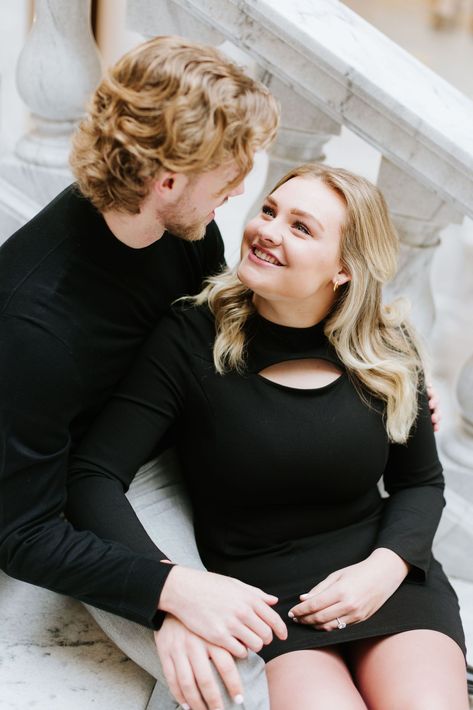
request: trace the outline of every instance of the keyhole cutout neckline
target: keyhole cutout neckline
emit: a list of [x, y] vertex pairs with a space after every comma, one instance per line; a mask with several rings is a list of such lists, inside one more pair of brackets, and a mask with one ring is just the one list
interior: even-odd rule
[[343, 371], [333, 363], [323, 358], [301, 358], [286, 360], [276, 363], [264, 368], [257, 373], [259, 377], [271, 383], [287, 388], [301, 390], [322, 390], [336, 383], [343, 375]]
[[[319, 392], [335, 386], [345, 378], [346, 370], [324, 333], [325, 319], [310, 327], [301, 328], [282, 325], [266, 319], [258, 313], [254, 313], [248, 322], [247, 337], [247, 363], [249, 372], [264, 383], [284, 389], [302, 392]], [[329, 376], [323, 377], [324, 372]]]

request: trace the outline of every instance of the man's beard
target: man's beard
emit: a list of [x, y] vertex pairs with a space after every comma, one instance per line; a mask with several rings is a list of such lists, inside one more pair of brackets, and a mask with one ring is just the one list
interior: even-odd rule
[[[186, 241], [196, 241], [200, 240], [205, 236], [207, 223], [202, 219], [194, 221], [190, 223], [185, 220], [186, 214], [191, 220], [194, 215], [189, 195], [185, 195], [174, 203], [168, 206], [167, 210], [161, 213], [161, 219], [165, 229], [173, 235]], [[192, 186], [192, 182], [190, 182], [190, 187]]]
[[170, 219], [165, 221], [165, 229], [174, 236], [175, 236], [186, 241], [198, 241], [205, 237], [206, 231], [206, 222], [201, 221], [191, 224], [186, 224], [176, 219]]

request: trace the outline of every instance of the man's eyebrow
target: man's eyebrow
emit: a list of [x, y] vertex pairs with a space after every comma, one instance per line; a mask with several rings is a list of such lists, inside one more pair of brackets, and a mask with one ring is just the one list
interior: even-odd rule
[[[316, 223], [321, 231], [324, 232], [324, 228], [322, 224], [313, 214], [295, 208], [290, 210], [290, 214], [301, 217], [305, 219], [308, 219]], [[266, 198], [267, 203], [268, 202], [275, 207], [279, 206], [277, 202], [270, 194]]]

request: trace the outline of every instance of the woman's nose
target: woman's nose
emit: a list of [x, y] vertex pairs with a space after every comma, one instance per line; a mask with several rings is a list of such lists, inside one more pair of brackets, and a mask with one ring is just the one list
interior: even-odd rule
[[268, 242], [274, 244], [280, 244], [282, 241], [282, 236], [280, 228], [273, 222], [269, 223], [265, 223], [261, 225], [258, 231], [259, 238], [263, 241]]

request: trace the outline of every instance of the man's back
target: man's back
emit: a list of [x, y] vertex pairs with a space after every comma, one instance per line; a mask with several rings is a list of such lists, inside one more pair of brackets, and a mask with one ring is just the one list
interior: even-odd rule
[[187, 242], [167, 234], [149, 246], [139, 250], [126, 246], [111, 233], [100, 213], [72, 185], [0, 248], [0, 431], [1, 567], [11, 575], [68, 594], [150, 625], [150, 618], [142, 619], [142, 608], [155, 609], [157, 595], [151, 583], [145, 592], [141, 583], [127, 580], [161, 578], [170, 569], [153, 560], [134, 555], [118, 544], [99, 540], [91, 534], [75, 532], [63, 518], [68, 455], [131, 363], [141, 343], [175, 298], [199, 291], [203, 277], [215, 271], [223, 261], [223, 246], [216, 224], [209, 225], [204, 241]]

